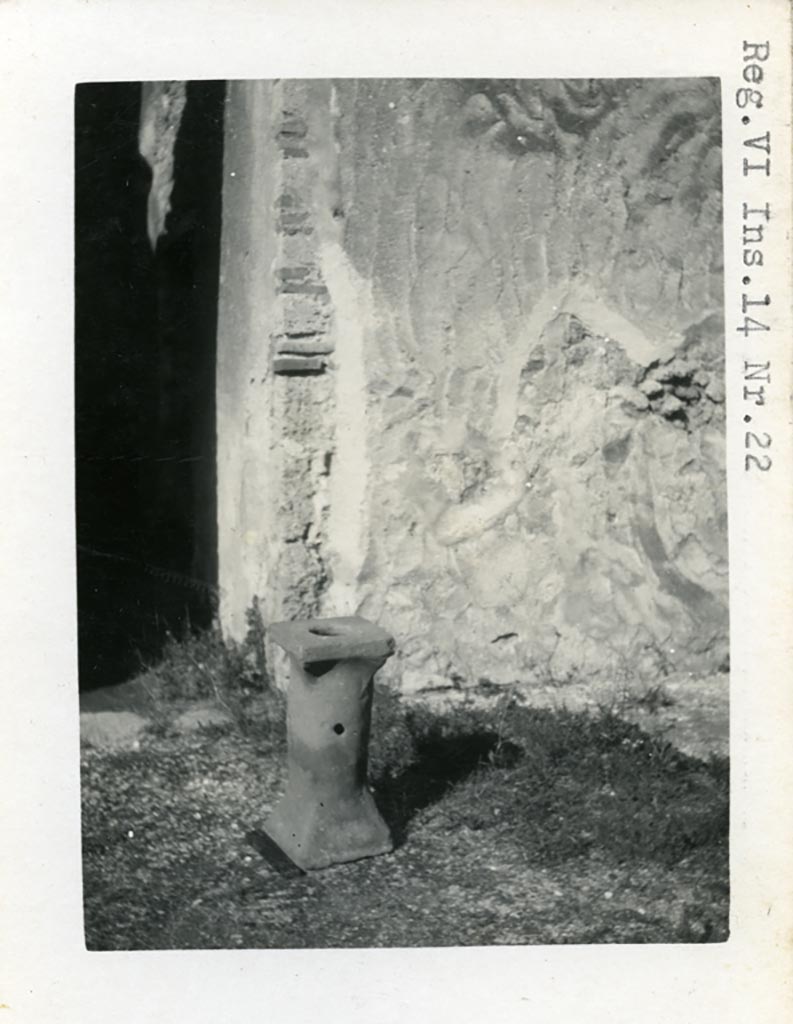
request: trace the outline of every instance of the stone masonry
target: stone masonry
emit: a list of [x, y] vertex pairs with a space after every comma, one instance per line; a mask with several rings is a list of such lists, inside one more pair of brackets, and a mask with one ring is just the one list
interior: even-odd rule
[[554, 81], [392, 80], [229, 82], [226, 116], [218, 373], [218, 445], [221, 621], [229, 636], [245, 632], [245, 610], [257, 595], [266, 620], [362, 614], [398, 637], [397, 654], [383, 671], [406, 691], [453, 685], [566, 682], [584, 679], [652, 679], [671, 671], [711, 672], [727, 667], [727, 545], [724, 455], [720, 110], [718, 82], [712, 80]]

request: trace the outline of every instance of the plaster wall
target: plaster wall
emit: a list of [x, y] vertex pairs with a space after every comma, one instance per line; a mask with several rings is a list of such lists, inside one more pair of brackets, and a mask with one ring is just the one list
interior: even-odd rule
[[[656, 678], [661, 671], [718, 671], [727, 659], [727, 547], [724, 463], [720, 109], [718, 83], [710, 80], [576, 82], [342, 80], [334, 82], [230, 83], [227, 104], [218, 396], [221, 618], [230, 635], [244, 632], [244, 610], [257, 594], [267, 620], [311, 614], [363, 614], [396, 634], [398, 651], [386, 669], [403, 688], [599, 678]], [[295, 340], [305, 373], [282, 360]]]

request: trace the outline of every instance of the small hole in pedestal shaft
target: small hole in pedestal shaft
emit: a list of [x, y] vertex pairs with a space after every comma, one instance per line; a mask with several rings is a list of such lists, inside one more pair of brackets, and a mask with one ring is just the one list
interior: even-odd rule
[[333, 731], [338, 735], [342, 735], [345, 731], [344, 725], [340, 723], [336, 723], [333, 727]]

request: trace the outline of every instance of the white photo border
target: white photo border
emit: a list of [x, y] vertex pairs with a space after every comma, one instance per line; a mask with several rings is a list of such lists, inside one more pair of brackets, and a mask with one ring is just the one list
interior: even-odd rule
[[[785, 0], [670, 0], [666, 2], [474, 0], [330, 0], [326, 3], [178, 0], [166, 5], [148, 0], [8, 0], [0, 5], [0, 48], [6, 76], [0, 107], [3, 132], [0, 318], [5, 357], [0, 410], [3, 443], [1, 563], [6, 573], [0, 628], [7, 710], [0, 718], [4, 839], [0, 853], [0, 1008], [8, 1021], [82, 1024], [103, 1021], [313, 1021], [338, 1016], [348, 1022], [492, 1021], [717, 1022], [780, 1019], [789, 1008], [793, 925], [793, 698], [790, 675], [793, 598], [791, 432], [791, 130], [790, 8]], [[457, 949], [87, 953], [83, 938], [79, 805], [73, 421], [73, 109], [75, 84], [87, 81], [391, 76], [555, 78], [718, 77], [722, 84], [731, 641], [732, 872], [731, 937], [727, 943], [701, 946], [490, 947]], [[767, 260], [746, 275], [743, 205], [769, 202], [773, 212], [765, 234]], [[743, 396], [747, 361], [771, 362], [765, 405], [756, 408]], [[771, 436], [772, 469], [746, 469], [746, 414], [753, 430]], [[769, 330], [743, 336], [744, 295], [771, 298], [761, 309]], [[740, 106], [738, 89], [762, 91], [762, 105]], [[745, 142], [770, 132], [770, 154]], [[746, 158], [771, 170], [743, 171]]]

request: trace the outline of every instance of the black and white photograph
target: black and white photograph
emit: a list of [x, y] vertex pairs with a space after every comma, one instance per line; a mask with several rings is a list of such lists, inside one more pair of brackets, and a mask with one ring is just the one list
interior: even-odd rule
[[82, 83], [75, 89], [76, 487], [85, 934], [89, 950], [725, 942], [728, 936], [729, 668], [720, 81], [713, 78], [663, 79], [349, 79]]
[[18, 1024], [406, 1024], [730, 1024], [783, 1020], [789, 1010], [793, 890], [793, 518], [793, 281], [789, 248], [793, 229], [793, 14], [788, 0], [494, 0], [288, 0], [113, 0], [8, 0], [0, 5], [0, 61], [8, 79], [0, 103], [0, 325], [4, 371], [0, 376], [0, 674], [8, 694], [0, 720], [0, 1016]]

